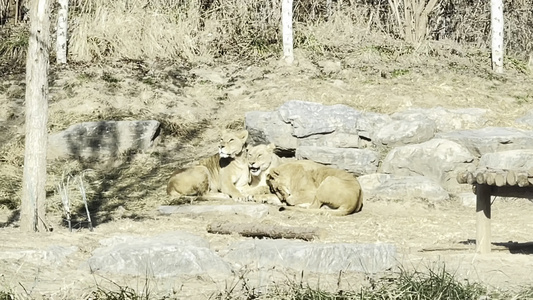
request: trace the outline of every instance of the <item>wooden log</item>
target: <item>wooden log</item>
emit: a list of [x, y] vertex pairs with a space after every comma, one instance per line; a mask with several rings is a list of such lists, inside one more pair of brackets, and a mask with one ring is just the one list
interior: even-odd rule
[[484, 171], [479, 170], [479, 171], [476, 172], [476, 180], [477, 184], [483, 184], [487, 183], [487, 179], [486, 179]]
[[318, 227], [291, 227], [271, 225], [256, 223], [231, 223], [213, 222], [207, 226], [208, 233], [227, 234], [237, 233], [246, 237], [266, 238], [279, 239], [283, 238], [294, 239], [299, 239], [307, 241], [320, 238], [320, 233]]
[[491, 247], [491, 230], [490, 226], [491, 216], [491, 192], [492, 188], [488, 185], [477, 185], [476, 190], [476, 216], [477, 222], [476, 245], [476, 252], [483, 254], [490, 253]]
[[467, 180], [466, 178], [468, 184], [474, 184], [475, 182], [475, 178], [472, 172], [468, 172], [467, 176]]
[[470, 172], [466, 171], [462, 172], [459, 172], [456, 177], [457, 182], [460, 184], [466, 184], [467, 182], [468, 174], [470, 174]]
[[507, 185], [512, 186], [518, 185], [517, 184], [517, 175], [515, 171], [513, 170], [509, 170], [508, 172], [507, 170], [506, 182], [507, 180]]
[[496, 175], [495, 171], [489, 171], [484, 174], [485, 180], [487, 185], [495, 185], [495, 179]]
[[504, 186], [507, 184], [506, 175], [507, 175], [506, 172], [502, 171], [497, 171], [495, 174], [495, 185], [499, 187]]
[[524, 187], [529, 185], [528, 174], [529, 173], [525, 172], [522, 171], [517, 173], [517, 185], [520, 187]]

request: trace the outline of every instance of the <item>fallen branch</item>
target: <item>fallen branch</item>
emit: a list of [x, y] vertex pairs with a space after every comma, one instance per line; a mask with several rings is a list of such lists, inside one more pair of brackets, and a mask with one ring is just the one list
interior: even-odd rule
[[251, 223], [224, 223], [216, 222], [208, 225], [206, 230], [210, 233], [223, 234], [230, 234], [237, 233], [246, 237], [266, 238], [279, 239], [283, 238], [290, 239], [299, 239], [309, 241], [320, 237], [319, 229], [315, 227], [288, 227], [269, 225], [258, 223], [257, 224]]

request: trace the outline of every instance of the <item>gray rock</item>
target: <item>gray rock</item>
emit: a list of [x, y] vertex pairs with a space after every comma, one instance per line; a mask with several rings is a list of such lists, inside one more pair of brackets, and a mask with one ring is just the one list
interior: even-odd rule
[[365, 148], [368, 144], [365, 140], [361, 139], [358, 134], [346, 133], [335, 131], [329, 134], [321, 134], [313, 135], [306, 137], [298, 139], [298, 147], [307, 146], [326, 147], [349, 148]]
[[340, 243], [322, 244], [299, 241], [281, 240], [247, 240], [233, 245], [224, 258], [238, 268], [249, 267], [256, 269], [282, 268], [328, 274], [333, 274], [341, 272], [354, 272], [377, 273], [387, 270], [396, 265], [396, 246], [388, 244], [358, 244]]
[[296, 151], [296, 159], [309, 159], [324, 164], [331, 165], [337, 168], [346, 170], [357, 175], [373, 173], [377, 171], [379, 160], [379, 155], [377, 152], [367, 149], [338, 148], [326, 147], [299, 147]]
[[435, 122], [437, 131], [442, 132], [454, 131], [459, 130], [481, 128], [487, 124], [488, 120], [485, 116], [487, 112], [487, 110], [479, 108], [447, 109], [440, 107], [426, 109], [418, 108], [410, 109], [392, 114], [391, 117], [397, 120], [405, 120], [410, 121], [419, 120], [422, 118], [428, 119]]
[[158, 209], [159, 213], [164, 214], [191, 214], [195, 215], [210, 214], [215, 214], [220, 215], [224, 214], [229, 215], [241, 215], [248, 216], [254, 218], [261, 218], [269, 213], [269, 206], [265, 204], [236, 204], [234, 205], [195, 205], [173, 206], [160, 206]]
[[399, 146], [408, 144], [419, 143], [429, 140], [434, 137], [436, 130], [436, 125], [434, 121], [424, 118], [417, 120], [394, 120], [378, 129], [373, 140], [375, 145], [386, 146]]
[[457, 174], [457, 169], [466, 167], [464, 165], [474, 161], [474, 157], [466, 148], [455, 142], [442, 139], [433, 139], [423, 143], [403, 146], [392, 149], [387, 155], [382, 163], [381, 172], [386, 173], [405, 176], [418, 175], [426, 176], [442, 184], [450, 183], [451, 184], [457, 184], [455, 179]]
[[531, 129], [533, 129], [533, 110], [529, 111], [528, 112], [528, 113], [522, 117], [519, 118], [515, 120], [515, 124], [516, 123], [520, 125], [524, 125]]
[[345, 105], [337, 104], [339, 105], [326, 106], [318, 103], [294, 100], [286, 102], [278, 108], [279, 113], [283, 121], [291, 125], [293, 129], [292, 135], [299, 138], [305, 137], [316, 134], [324, 134], [331, 133], [338, 129], [342, 132], [358, 134], [357, 123], [357, 119], [361, 116], [361, 112], [355, 110]]
[[68, 256], [78, 251], [78, 248], [74, 246], [65, 246], [53, 245], [43, 249], [31, 249], [23, 250], [19, 249], [8, 251], [0, 251], [0, 260], [4, 260], [7, 261], [11, 260], [19, 262], [25, 262], [30, 263], [38, 265], [52, 265], [59, 266], [64, 264]]
[[514, 128], [500, 127], [489, 127], [481, 129], [456, 131], [444, 133], [439, 133], [435, 136], [438, 138], [446, 139], [454, 141], [464, 146], [473, 154], [480, 157], [484, 154], [488, 153], [520, 149], [533, 149], [533, 132]]
[[211, 250], [208, 242], [197, 236], [182, 232], [173, 232], [151, 237], [121, 236], [101, 241], [104, 246], [93, 251], [92, 255], [87, 262], [87, 267], [94, 271], [117, 274], [123, 274], [143, 276], [166, 277], [184, 275], [215, 274], [230, 274], [231, 270], [230, 265], [224, 261]]
[[479, 163], [479, 167], [483, 168], [496, 169], [521, 170], [528, 170], [533, 168], [533, 149], [527, 149], [525, 150], [512, 150], [493, 153], [487, 153], [481, 156]]
[[292, 126], [284, 122], [280, 117], [278, 111], [270, 112], [253, 111], [245, 113], [245, 127], [249, 133], [249, 138], [253, 142], [250, 144], [265, 144], [274, 143], [277, 148], [284, 150], [293, 150], [297, 148], [298, 144], [297, 138], [292, 135]]
[[476, 204], [477, 200], [476, 195], [472, 192], [466, 192], [464, 193], [460, 193], [456, 195], [455, 196], [463, 206], [470, 207], [476, 207]]
[[51, 159], [65, 157], [71, 157], [89, 159], [106, 159], [111, 157], [115, 157], [128, 151], [140, 151], [145, 150], [153, 146], [155, 139], [160, 135], [160, 122], [153, 120], [145, 121], [114, 121], [86, 122], [73, 125], [61, 132], [49, 136], [48, 143], [48, 158]]
[[[408, 200], [419, 199], [427, 200], [431, 202], [445, 201], [450, 199], [448, 192], [441, 187], [438, 183], [431, 179], [423, 176], [378, 176], [373, 174], [359, 177], [358, 179], [363, 189], [363, 195], [365, 199], [372, 200], [410, 201]], [[368, 181], [373, 182], [373, 186], [366, 185]], [[367, 176], [374, 176], [370, 178], [364, 178]]]

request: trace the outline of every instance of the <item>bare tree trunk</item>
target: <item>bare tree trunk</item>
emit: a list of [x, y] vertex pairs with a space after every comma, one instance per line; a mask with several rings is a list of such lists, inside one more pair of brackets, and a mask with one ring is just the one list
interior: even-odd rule
[[293, 0], [282, 0], [282, 26], [283, 48], [284, 59], [288, 64], [292, 64], [294, 60], [293, 47], [293, 25], [292, 27], [293, 19]]
[[499, 73], [503, 73], [503, 67], [504, 45], [503, 41], [504, 39], [504, 22], [503, 13], [504, 5], [502, 0], [491, 0], [491, 16], [492, 48], [492, 67], [495, 72]]
[[31, 2], [30, 13], [30, 30], [26, 69], [26, 93], [25, 144], [23, 178], [20, 225], [22, 229], [28, 231], [42, 231], [46, 229], [45, 218], [45, 197], [47, 138], [48, 98], [48, 72], [50, 35], [49, 4], [48, 0], [35, 0]]
[[58, 12], [57, 31], [56, 51], [57, 61], [58, 64], [67, 64], [67, 44], [68, 22], [68, 8], [69, 0], [58, 0], [59, 8]]

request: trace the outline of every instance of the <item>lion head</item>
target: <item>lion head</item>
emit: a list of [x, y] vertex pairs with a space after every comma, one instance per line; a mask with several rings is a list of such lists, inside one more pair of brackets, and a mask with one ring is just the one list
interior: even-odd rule
[[219, 154], [221, 158], [234, 158], [242, 153], [246, 144], [248, 136], [248, 131], [244, 130], [239, 132], [232, 132], [224, 131], [222, 134], [219, 145]]
[[264, 145], [264, 144], [246, 148], [248, 152], [247, 156], [248, 164], [251, 175], [257, 177], [261, 175], [261, 173], [267, 171], [271, 165], [274, 159], [275, 153], [274, 155], [275, 144], [271, 143], [272, 144]]

